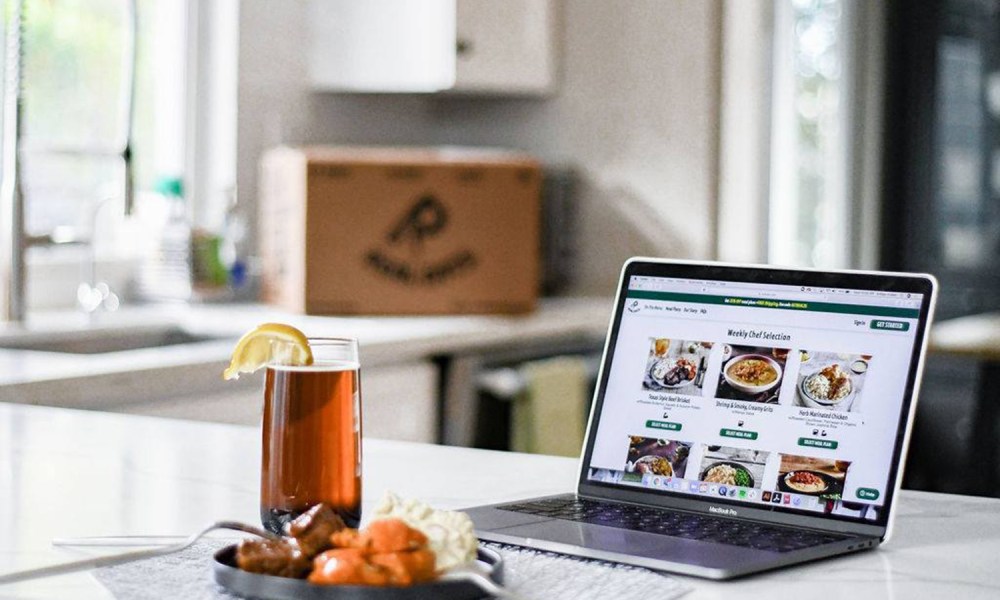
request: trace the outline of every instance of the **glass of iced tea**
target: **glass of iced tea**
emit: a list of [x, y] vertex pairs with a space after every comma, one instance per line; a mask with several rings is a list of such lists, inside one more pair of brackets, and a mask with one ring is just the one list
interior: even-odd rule
[[357, 340], [337, 338], [309, 338], [309, 344], [313, 354], [313, 364], [307, 366], [293, 365], [282, 356], [281, 347], [273, 348], [271, 361], [267, 365], [264, 394], [263, 437], [261, 480], [261, 517], [263, 525], [272, 532], [281, 533], [285, 524], [321, 501], [334, 507], [349, 526], [357, 527], [361, 516], [361, 412], [360, 365]]

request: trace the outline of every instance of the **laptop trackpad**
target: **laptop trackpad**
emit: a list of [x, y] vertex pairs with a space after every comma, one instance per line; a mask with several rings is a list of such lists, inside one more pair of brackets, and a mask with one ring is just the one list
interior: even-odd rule
[[510, 527], [495, 531], [500, 534], [521, 537], [531, 540], [541, 540], [601, 551], [709, 567], [723, 567], [746, 562], [748, 554], [745, 548], [601, 526], [560, 520], [551, 520], [540, 523]]

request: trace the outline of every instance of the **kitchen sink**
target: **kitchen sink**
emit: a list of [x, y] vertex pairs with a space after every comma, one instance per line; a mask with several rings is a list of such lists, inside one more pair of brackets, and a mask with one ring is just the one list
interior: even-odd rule
[[100, 354], [159, 347], [225, 340], [231, 337], [197, 334], [175, 325], [158, 325], [47, 332], [26, 332], [0, 336], [0, 349], [23, 350], [72, 354]]

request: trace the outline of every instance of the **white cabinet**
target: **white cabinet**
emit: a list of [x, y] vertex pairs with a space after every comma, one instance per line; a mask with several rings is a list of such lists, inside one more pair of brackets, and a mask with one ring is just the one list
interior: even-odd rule
[[[439, 371], [431, 361], [412, 361], [396, 364], [386, 364], [362, 369], [362, 398], [364, 434], [368, 437], [428, 443], [437, 443], [439, 415], [438, 400]], [[252, 385], [236, 385], [232, 382], [221, 383], [212, 391], [201, 390], [196, 393], [174, 387], [171, 395], [160, 398], [143, 398], [139, 402], [134, 395], [128, 402], [102, 406], [103, 410], [123, 413], [259, 426], [262, 416], [263, 400], [261, 386], [262, 374], [244, 379], [253, 381]], [[217, 379], [218, 365], [213, 365]], [[73, 404], [55, 402], [66, 406]]]
[[317, 90], [347, 92], [398, 92], [421, 93], [446, 92], [497, 95], [543, 95], [553, 91], [556, 71], [555, 0], [312, 0], [310, 7], [309, 73], [311, 86]]

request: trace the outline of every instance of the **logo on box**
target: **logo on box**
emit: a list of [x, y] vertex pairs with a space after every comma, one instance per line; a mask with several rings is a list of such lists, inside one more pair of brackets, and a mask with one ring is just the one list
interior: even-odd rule
[[424, 257], [426, 240], [436, 237], [445, 230], [449, 222], [448, 211], [442, 202], [432, 195], [425, 195], [420, 197], [396, 223], [386, 236], [387, 246], [397, 248], [404, 244], [407, 248], [408, 257], [392, 256], [386, 249], [371, 249], [365, 256], [365, 263], [382, 275], [405, 284], [433, 285], [442, 283], [476, 266], [478, 260], [471, 250], [458, 250], [428, 263]]

